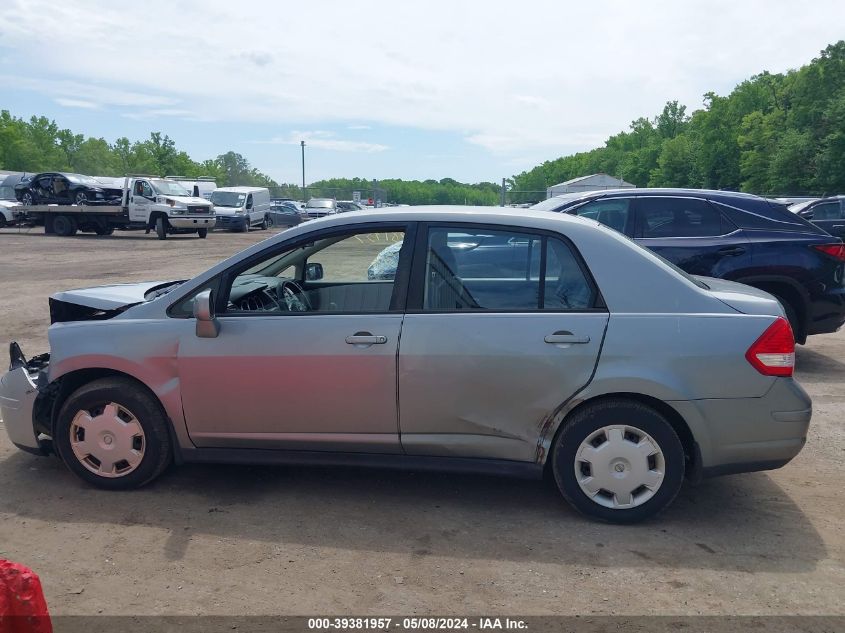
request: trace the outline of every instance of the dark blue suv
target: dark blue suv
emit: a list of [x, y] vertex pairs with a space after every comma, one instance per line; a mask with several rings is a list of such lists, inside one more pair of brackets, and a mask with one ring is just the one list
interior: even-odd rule
[[845, 321], [845, 247], [840, 239], [831, 235], [780, 205], [754, 195], [720, 191], [673, 189], [628, 189], [567, 194], [538, 203], [534, 209], [569, 213], [592, 218], [625, 234], [691, 274], [721, 278], [754, 286], [775, 295], [782, 304], [794, 331], [796, 342], [803, 343], [809, 335], [836, 331]]

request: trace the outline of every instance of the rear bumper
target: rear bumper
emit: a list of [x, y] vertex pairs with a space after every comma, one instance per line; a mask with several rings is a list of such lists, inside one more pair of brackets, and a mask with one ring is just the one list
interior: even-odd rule
[[205, 216], [195, 217], [188, 215], [183, 216], [171, 216], [167, 218], [172, 227], [180, 229], [189, 229], [212, 228], [215, 226], [216, 218]]
[[807, 333], [811, 335], [835, 332], [845, 324], [845, 287], [840, 285], [829, 289], [823, 294], [811, 298], [808, 308], [808, 322]]
[[716, 399], [675, 402], [670, 403], [686, 420], [700, 449], [702, 477], [772, 469], [785, 465], [801, 451], [805, 443], [812, 412], [812, 401], [798, 382], [790, 378], [777, 378], [768, 392], [761, 398]]
[[30, 376], [25, 367], [19, 367], [0, 377], [0, 412], [8, 437], [17, 447], [27, 451], [41, 453], [41, 448], [34, 429], [33, 418], [33, 410], [36, 397], [38, 393], [36, 385]]

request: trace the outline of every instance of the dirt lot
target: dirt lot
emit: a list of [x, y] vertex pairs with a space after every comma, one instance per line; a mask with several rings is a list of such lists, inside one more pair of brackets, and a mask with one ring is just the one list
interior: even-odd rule
[[[843, 427], [845, 335], [816, 336], [798, 352], [798, 377], [814, 398], [815, 413], [807, 447], [790, 465], [778, 471], [728, 477], [685, 488], [671, 509], [654, 522], [626, 529], [589, 522], [571, 511], [548, 484], [484, 477], [312, 468], [183, 466], [140, 492], [108, 493], [84, 486], [55, 459], [33, 457], [15, 450], [0, 432], [0, 556], [28, 564], [41, 575], [53, 614], [420, 614], [845, 614], [845, 502], [845, 433]], [[0, 232], [0, 341], [18, 340], [29, 355], [46, 350], [47, 295], [58, 290], [113, 282], [186, 277], [268, 235], [264, 232], [177, 237], [161, 242], [139, 233], [99, 237], [58, 238], [6, 229]]]

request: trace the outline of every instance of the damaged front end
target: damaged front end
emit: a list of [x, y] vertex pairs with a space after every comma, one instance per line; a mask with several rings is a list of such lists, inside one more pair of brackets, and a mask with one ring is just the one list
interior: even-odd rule
[[[46, 455], [52, 452], [49, 423], [53, 398], [49, 396], [46, 373], [50, 357], [49, 353], [39, 355], [27, 360], [16, 342], [12, 342], [9, 349], [10, 359], [9, 371], [0, 378], [0, 412], [7, 434], [14, 445], [22, 450], [39, 455]], [[46, 418], [47, 424], [36, 422]]]

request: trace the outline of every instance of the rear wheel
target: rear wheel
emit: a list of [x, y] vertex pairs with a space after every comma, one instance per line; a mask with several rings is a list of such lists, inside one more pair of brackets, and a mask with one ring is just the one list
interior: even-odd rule
[[201, 239], [205, 239], [206, 238], [208, 233], [208, 229], [206, 228], [200, 228], [202, 229], [198, 229], [197, 233], [199, 238]]
[[260, 229], [265, 230], [269, 227], [268, 217], [265, 215], [261, 224], [260, 225]]
[[167, 227], [165, 217], [160, 216], [156, 219], [155, 226], [156, 234], [159, 240], [164, 240], [167, 236]]
[[110, 226], [98, 226], [95, 228], [95, 232], [97, 235], [104, 236], [112, 235], [114, 232], [114, 227]]
[[53, 229], [55, 233], [60, 236], [72, 236], [76, 234], [78, 227], [74, 218], [63, 215], [57, 215], [53, 220]]
[[171, 461], [172, 448], [165, 415], [156, 399], [136, 383], [124, 378], [103, 378], [82, 386], [70, 395], [59, 412], [54, 437], [54, 441], [59, 455], [71, 471], [84, 480], [99, 487], [109, 489], [127, 489], [139, 487], [161, 474]]
[[564, 425], [557, 438], [553, 449], [552, 466], [558, 488], [569, 503], [586, 515], [608, 522], [625, 524], [638, 522], [653, 516], [668, 506], [680, 490], [685, 468], [683, 447], [671, 424], [657, 411], [636, 401], [621, 399], [610, 399], [578, 410]]

